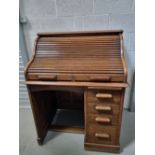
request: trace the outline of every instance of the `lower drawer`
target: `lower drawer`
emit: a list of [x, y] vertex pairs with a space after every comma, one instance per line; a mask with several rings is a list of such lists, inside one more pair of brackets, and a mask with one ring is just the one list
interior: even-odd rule
[[119, 125], [119, 115], [112, 115], [98, 114], [91, 114], [89, 115], [88, 116], [89, 120], [87, 121], [91, 124], [97, 124], [101, 126], [112, 126], [110, 125], [115, 126]]
[[119, 131], [117, 126], [109, 126], [111, 127], [106, 126], [102, 126], [94, 124], [89, 123], [87, 127], [85, 140], [87, 141], [85, 142], [93, 143], [102, 144], [106, 144], [117, 145], [119, 142], [119, 134], [118, 130]]

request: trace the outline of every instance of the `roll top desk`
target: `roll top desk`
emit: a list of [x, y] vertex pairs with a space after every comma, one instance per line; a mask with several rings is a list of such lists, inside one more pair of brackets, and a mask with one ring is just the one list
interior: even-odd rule
[[[35, 123], [38, 138], [36, 139], [40, 145], [43, 144], [44, 139], [48, 131], [51, 130], [65, 132], [80, 132], [84, 133], [84, 145], [85, 149], [112, 152], [119, 152], [120, 148], [119, 140], [121, 127], [122, 113], [125, 89], [127, 86], [127, 68], [124, 56], [122, 30], [118, 30], [114, 31], [79, 32], [59, 33], [39, 33], [36, 39], [34, 49], [34, 55], [27, 65], [25, 71], [25, 77]], [[68, 114], [70, 120], [73, 116], [70, 114], [74, 114], [75, 119], [72, 124], [64, 124], [65, 120], [62, 119], [59, 123], [56, 123], [56, 118], [59, 114], [63, 115], [63, 111]], [[76, 116], [80, 115], [79, 118]]]

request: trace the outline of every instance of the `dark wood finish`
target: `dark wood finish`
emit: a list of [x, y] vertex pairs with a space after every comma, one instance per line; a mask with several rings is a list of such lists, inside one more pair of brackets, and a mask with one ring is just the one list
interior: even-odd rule
[[[124, 95], [127, 84], [127, 71], [128, 73], [126, 62], [124, 58], [124, 52], [122, 30], [115, 31], [106, 31], [84, 32], [56, 33], [39, 33], [35, 42], [34, 53], [32, 58], [27, 65], [25, 71], [26, 84], [28, 89], [30, 99], [38, 137], [37, 139], [39, 144], [42, 144], [45, 137], [48, 131], [55, 131], [80, 133], [84, 132], [85, 136], [84, 144], [85, 149], [112, 152], [119, 152], [120, 148], [119, 140], [122, 116]], [[52, 122], [56, 114], [58, 109], [79, 110], [84, 112], [84, 128], [75, 127], [67, 125], [66, 126], [60, 125], [53, 125]]]

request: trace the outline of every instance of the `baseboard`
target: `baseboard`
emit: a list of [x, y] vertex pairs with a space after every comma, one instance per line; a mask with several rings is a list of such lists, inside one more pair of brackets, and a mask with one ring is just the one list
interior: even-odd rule
[[85, 141], [84, 146], [86, 150], [96, 151], [100, 151], [114, 153], [120, 153], [120, 145], [108, 145], [102, 144], [90, 143], [86, 142]]

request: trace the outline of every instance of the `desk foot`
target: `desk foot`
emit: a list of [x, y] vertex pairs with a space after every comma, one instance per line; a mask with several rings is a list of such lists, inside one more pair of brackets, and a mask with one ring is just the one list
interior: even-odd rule
[[45, 139], [41, 138], [37, 138], [37, 141], [39, 145], [43, 145], [43, 140]]

